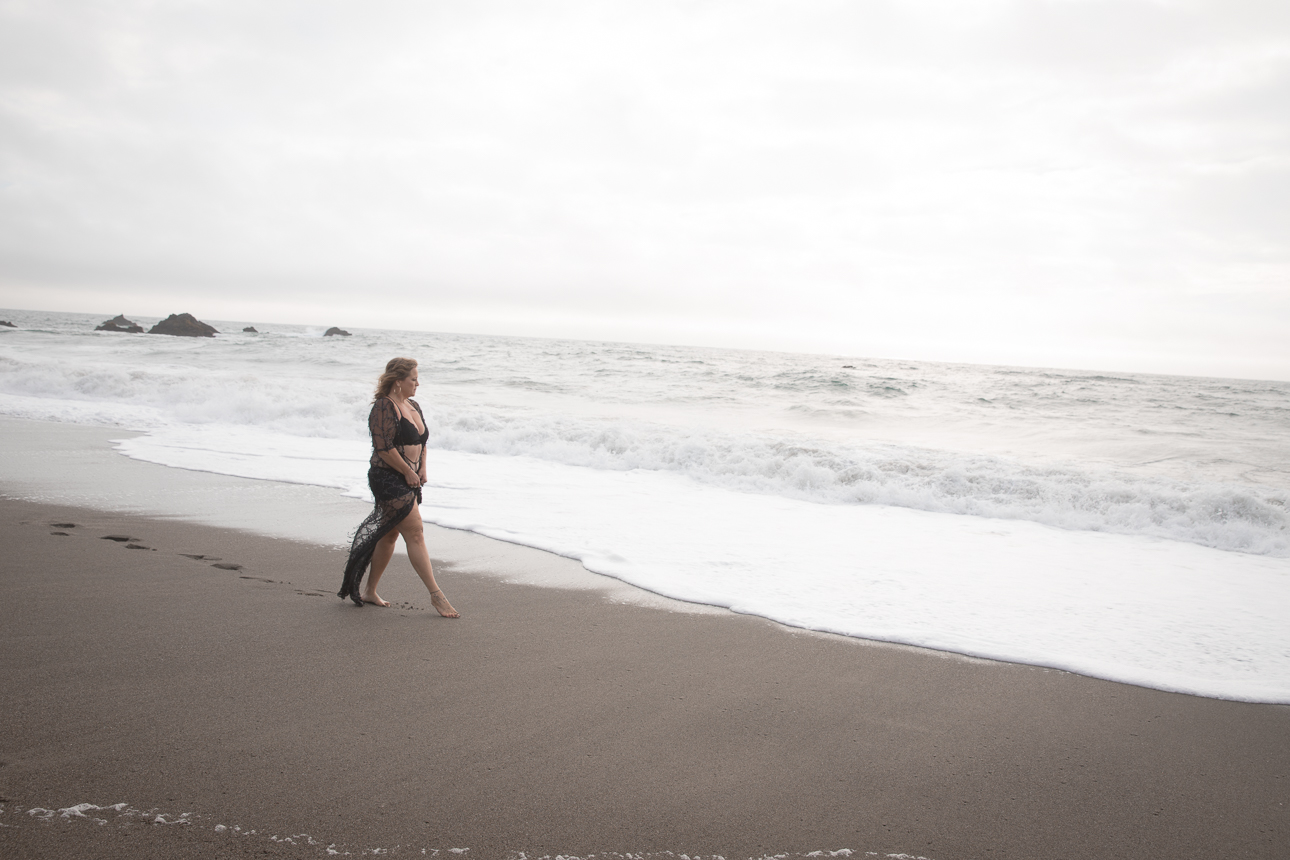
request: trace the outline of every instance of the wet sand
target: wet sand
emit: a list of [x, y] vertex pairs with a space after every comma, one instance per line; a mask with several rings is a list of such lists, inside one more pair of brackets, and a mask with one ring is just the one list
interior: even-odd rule
[[[4, 614], [0, 668], [0, 855], [7, 857], [314, 857], [381, 849], [396, 857], [468, 849], [467, 858], [679, 854], [744, 858], [848, 850], [950, 859], [1285, 857], [1290, 835], [1290, 707], [1226, 702], [1135, 688], [1060, 672], [794, 631], [750, 616], [688, 614], [607, 599], [604, 594], [518, 584], [440, 564], [440, 581], [464, 619], [438, 619], [404, 556], [397, 556], [381, 590], [395, 609], [357, 608], [334, 597], [344, 556], [335, 548], [188, 523], [11, 499], [0, 502]], [[80, 803], [124, 808], [59, 814]]]

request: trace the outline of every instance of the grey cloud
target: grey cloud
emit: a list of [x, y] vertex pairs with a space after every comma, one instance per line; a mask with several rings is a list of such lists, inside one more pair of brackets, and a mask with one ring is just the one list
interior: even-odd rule
[[[1016, 361], [1038, 361], [1058, 318], [1094, 294], [1135, 296], [1142, 352], [1174, 350], [1169, 327], [1157, 324], [1156, 297], [1206, 284], [1232, 293], [1286, 283], [1290, 260], [1284, 210], [1290, 20], [1279, 4], [1034, 2], [965, 4], [741, 3], [149, 3], [7, 4], [0, 12], [0, 290], [30, 304], [41, 285], [85, 291], [109, 283], [254, 306], [300, 296], [346, 308], [366, 289], [405, 290], [427, 320], [440, 311], [602, 321], [621, 331], [675, 315], [655, 331], [728, 331], [722, 316], [779, 338], [765, 346], [803, 346], [827, 328], [861, 354], [868, 344], [945, 344], [962, 359], [980, 354], [978, 340], [1014, 338]], [[1233, 336], [1229, 325], [1214, 328], [1209, 349], [1220, 352]], [[998, 322], [1026, 306], [1024, 333]], [[1085, 344], [1096, 353], [1099, 321], [1090, 317]]]

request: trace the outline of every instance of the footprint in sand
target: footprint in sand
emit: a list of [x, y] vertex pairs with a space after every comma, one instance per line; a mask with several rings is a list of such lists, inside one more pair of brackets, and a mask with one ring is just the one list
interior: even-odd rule
[[221, 562], [220, 557], [211, 556], [202, 554], [196, 554], [180, 553], [181, 556], [194, 560], [209, 562], [214, 562], [210, 565], [217, 569], [233, 571], [244, 569], [242, 565], [233, 563]]
[[67, 529], [76, 528], [78, 524], [72, 523], [52, 523], [48, 524], [53, 528], [62, 529]]
[[70, 536], [68, 532], [60, 531], [54, 531], [49, 534], [56, 536]]
[[100, 539], [108, 540], [120, 543], [128, 543], [139, 539], [134, 538], [127, 535], [105, 535]]
[[245, 575], [244, 575], [239, 578], [246, 580], [253, 580], [271, 584], [278, 584], [277, 581], [265, 578]]
[[153, 548], [151, 548], [141, 544], [133, 543], [126, 544], [126, 548], [131, 549], [137, 549], [148, 550]]

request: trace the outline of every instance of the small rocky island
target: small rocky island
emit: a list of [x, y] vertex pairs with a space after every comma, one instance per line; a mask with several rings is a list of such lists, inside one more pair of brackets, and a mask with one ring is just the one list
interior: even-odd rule
[[242, 331], [245, 333], [258, 333], [257, 329], [253, 326], [244, 327]]
[[336, 336], [342, 336], [347, 337], [351, 336], [351, 333], [340, 328], [333, 326], [326, 331], [324, 335], [325, 337]]
[[140, 333], [144, 332], [144, 328], [140, 325], [126, 318], [122, 313], [114, 318], [106, 321], [95, 327], [94, 331], [103, 331], [129, 333]]
[[16, 328], [16, 325], [10, 321], [4, 320], [0, 320], [0, 326], [11, 328]]
[[212, 337], [219, 332], [213, 327], [198, 320], [188, 313], [170, 315], [167, 319], [160, 321], [149, 330], [148, 334], [162, 334], [176, 336], [203, 337]]

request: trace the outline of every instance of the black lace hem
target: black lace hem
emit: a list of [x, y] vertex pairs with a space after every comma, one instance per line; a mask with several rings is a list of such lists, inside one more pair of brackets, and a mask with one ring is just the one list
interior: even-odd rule
[[374, 511], [359, 525], [354, 535], [340, 590], [337, 595], [343, 599], [347, 597], [357, 605], [363, 606], [359, 585], [370, 565], [377, 543], [395, 529], [409, 515], [415, 503], [422, 501], [421, 488], [411, 488], [401, 474], [385, 467], [372, 466], [368, 473], [369, 486], [375, 499]]

